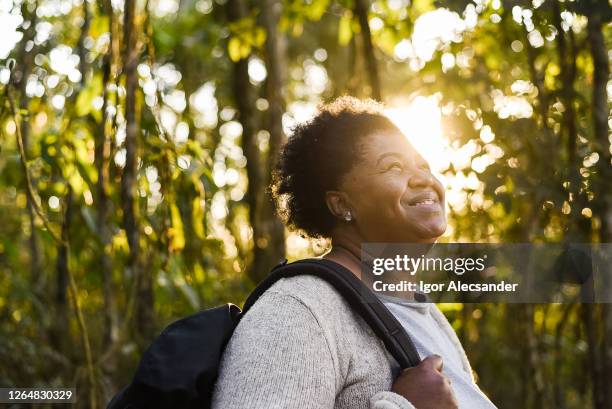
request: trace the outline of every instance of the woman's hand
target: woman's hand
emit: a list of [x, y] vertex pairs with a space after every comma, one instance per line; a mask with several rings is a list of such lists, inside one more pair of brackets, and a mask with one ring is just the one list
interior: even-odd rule
[[405, 369], [396, 380], [392, 387], [392, 391], [403, 396], [418, 409], [458, 409], [458, 404], [452, 390], [450, 381], [442, 372], [443, 362], [441, 357], [437, 355], [431, 355], [425, 359], [416, 367]]

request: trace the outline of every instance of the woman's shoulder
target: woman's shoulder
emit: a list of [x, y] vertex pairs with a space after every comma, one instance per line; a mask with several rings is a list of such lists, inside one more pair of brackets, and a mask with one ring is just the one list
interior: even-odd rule
[[[380, 343], [373, 331], [360, 315], [352, 309], [350, 305], [334, 286], [322, 278], [312, 275], [305, 274], [279, 280], [263, 294], [259, 301], [254, 305], [253, 309], [261, 302], [261, 316], [266, 314], [263, 310], [274, 310], [276, 314], [281, 314], [293, 322], [303, 320], [307, 314], [309, 319], [314, 319], [322, 330], [333, 349], [338, 349], [348, 353], [359, 352], [359, 348], [372, 347], [371, 343]], [[278, 310], [288, 308], [288, 310], [282, 312]]]
[[324, 279], [311, 275], [305, 274], [281, 279], [269, 288], [266, 294], [279, 294], [295, 298], [312, 310], [327, 309], [332, 309], [338, 313], [346, 313], [350, 311], [350, 308], [340, 293], [329, 283]]
[[351, 327], [360, 327], [359, 318], [355, 316], [350, 307], [343, 297], [333, 286], [323, 279], [312, 275], [300, 275], [292, 277], [281, 278], [268, 289], [244, 316], [250, 320], [260, 321], [271, 314], [284, 317], [291, 322], [298, 324], [300, 320], [309, 319], [314, 319], [321, 328], [327, 337], [333, 338], [338, 343], [338, 332], [342, 333], [342, 328]]

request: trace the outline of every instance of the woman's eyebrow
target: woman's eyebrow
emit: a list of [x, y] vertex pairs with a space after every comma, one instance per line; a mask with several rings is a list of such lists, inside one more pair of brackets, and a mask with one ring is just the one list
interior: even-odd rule
[[384, 159], [388, 157], [393, 157], [391, 156], [401, 159], [405, 158], [403, 157], [405, 156], [400, 153], [394, 152], [386, 152], [388, 153], [384, 153], [379, 156], [376, 163], [378, 165]]

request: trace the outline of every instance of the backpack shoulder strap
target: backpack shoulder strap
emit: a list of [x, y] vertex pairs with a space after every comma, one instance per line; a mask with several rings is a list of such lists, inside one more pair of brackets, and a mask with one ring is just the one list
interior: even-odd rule
[[288, 264], [284, 262], [275, 267], [272, 271], [250, 295], [244, 305], [243, 314], [256, 302], [259, 297], [277, 281], [282, 278], [304, 275], [313, 275], [325, 280], [335, 288], [349, 304], [351, 308], [361, 316], [383, 342], [386, 348], [397, 361], [403, 369], [415, 366], [420, 363], [420, 359], [412, 340], [401, 325], [388, 309], [375, 295], [369, 288], [350, 271], [338, 263], [325, 259], [305, 259]]

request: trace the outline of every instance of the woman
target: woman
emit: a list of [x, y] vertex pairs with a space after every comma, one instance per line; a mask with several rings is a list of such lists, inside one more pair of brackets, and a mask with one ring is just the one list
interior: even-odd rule
[[[469, 362], [455, 334], [446, 319], [433, 303], [411, 303], [392, 297], [384, 297], [383, 301], [410, 335], [423, 361], [419, 366], [400, 372], [398, 365], [364, 321], [352, 311], [332, 286], [318, 278], [306, 275], [280, 280], [264, 294], [240, 322], [225, 351], [213, 400], [214, 409], [302, 408], [339, 409], [457, 409], [495, 408], [474, 382]], [[403, 134], [382, 114], [382, 106], [371, 100], [363, 101], [349, 97], [342, 97], [320, 109], [313, 121], [297, 126], [282, 151], [274, 176], [272, 192], [281, 216], [289, 227], [315, 237], [331, 238], [332, 248], [324, 257], [340, 264], [359, 276], [361, 244], [368, 242], [433, 243], [446, 229], [443, 186], [431, 173], [427, 163], [414, 149]]]

